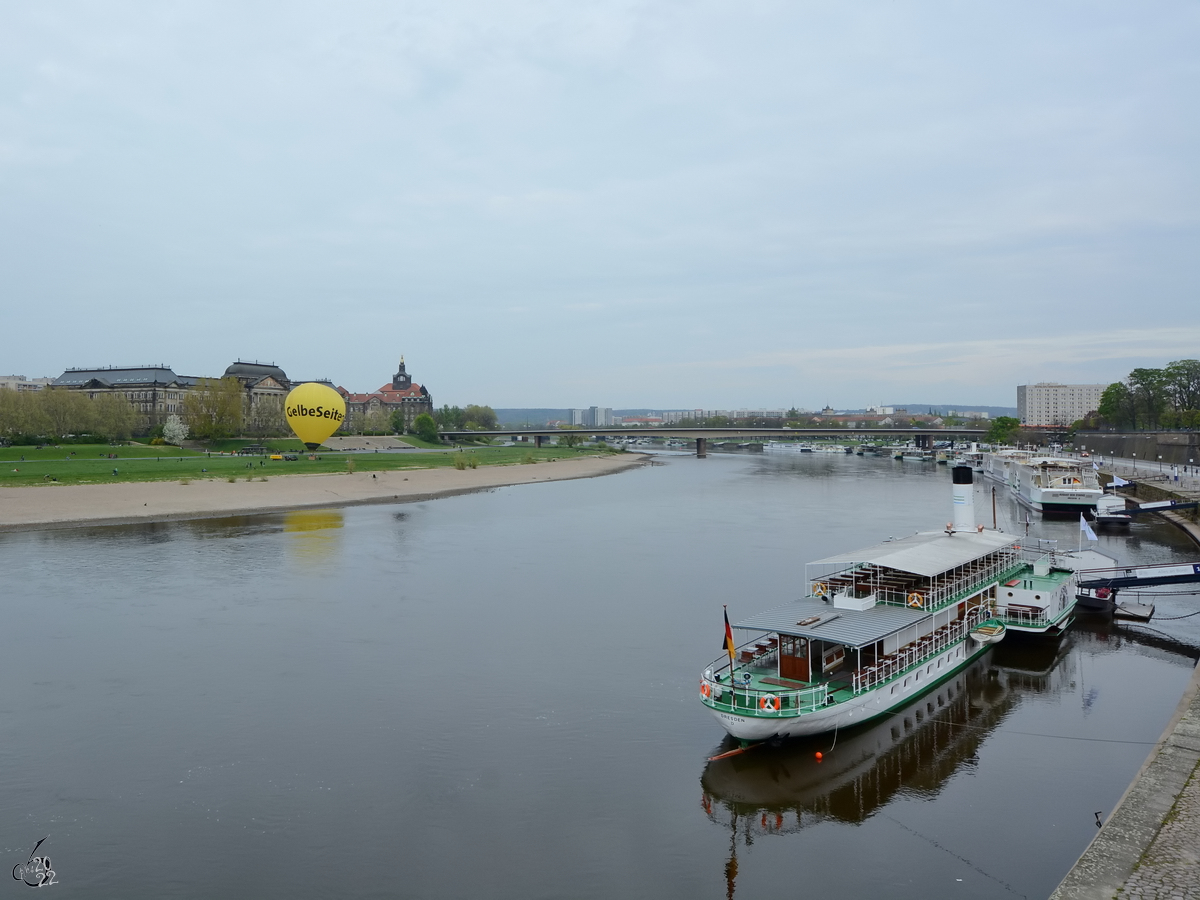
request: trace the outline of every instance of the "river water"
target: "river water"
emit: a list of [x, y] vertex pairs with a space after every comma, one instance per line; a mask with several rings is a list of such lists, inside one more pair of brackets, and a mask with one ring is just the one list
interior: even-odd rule
[[[1165, 620], [1198, 609], [1195, 596], [1162, 595], [1152, 630], [1083, 618], [1060, 642], [1005, 640], [991, 655], [907, 712], [873, 729], [753, 751], [733, 760], [706, 765], [725, 735], [696, 697], [699, 672], [721, 652], [723, 602], [734, 620], [800, 595], [806, 561], [915, 531], [940, 528], [951, 515], [946, 468], [833, 454], [714, 455], [661, 457], [651, 466], [604, 478], [516, 487], [424, 503], [164, 524], [0, 534], [6, 637], [0, 670], [0, 847], [12, 864], [23, 863], [39, 837], [58, 874], [57, 897], [291, 897], [700, 898], [823, 895], [1044, 897], [1054, 888], [1118, 800], [1168, 722], [1200, 652], [1200, 618]], [[1129, 536], [1102, 536], [1099, 549], [1125, 562], [1188, 559], [1200, 554], [1169, 526], [1136, 525]], [[1075, 546], [1078, 524], [1034, 521], [1033, 531]], [[1010, 531], [1023, 516], [1002, 496], [997, 511]], [[978, 485], [977, 508], [990, 525], [989, 485]]]

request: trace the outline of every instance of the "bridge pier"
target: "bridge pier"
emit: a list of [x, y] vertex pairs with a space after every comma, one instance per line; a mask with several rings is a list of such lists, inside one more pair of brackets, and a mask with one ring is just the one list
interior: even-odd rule
[[544, 435], [535, 435], [535, 448], [540, 449], [543, 445]]
[[696, 437], [696, 454], [697, 458], [705, 458], [707, 455], [707, 438], [701, 437]]
[[914, 440], [916, 447], [925, 450], [931, 449], [933, 444], [933, 439], [931, 435], [925, 434], [919, 434], [915, 436]]

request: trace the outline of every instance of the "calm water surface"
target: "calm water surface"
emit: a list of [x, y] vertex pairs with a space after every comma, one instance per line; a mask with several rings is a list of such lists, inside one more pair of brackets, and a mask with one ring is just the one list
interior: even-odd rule
[[[942, 524], [950, 517], [947, 470], [851, 455], [665, 457], [658, 465], [607, 478], [512, 488], [419, 504], [166, 524], [0, 535], [7, 637], [0, 665], [0, 845], [11, 864], [23, 862], [40, 836], [59, 874], [56, 897], [264, 896], [323, 897], [719, 897], [885, 892], [890, 898], [1046, 896], [1096, 832], [1094, 812], [1109, 813], [1170, 718], [1198, 655], [1200, 616], [1133, 628], [1084, 619], [1061, 642], [1011, 641], [903, 715], [863, 731], [759, 750], [725, 763], [705, 764], [724, 734], [697, 700], [697, 675], [721, 650], [721, 603], [735, 619], [800, 595], [806, 561]], [[1100, 549], [1125, 561], [1166, 561], [1200, 556], [1169, 526], [1138, 525], [1129, 537], [1103, 537]], [[1077, 523], [1033, 523], [1035, 532], [1075, 546]], [[1159, 597], [1160, 618], [1193, 612], [1197, 598]], [[1002, 497], [998, 512], [1011, 531], [1023, 516]], [[989, 485], [979, 485], [976, 505], [990, 522]]]

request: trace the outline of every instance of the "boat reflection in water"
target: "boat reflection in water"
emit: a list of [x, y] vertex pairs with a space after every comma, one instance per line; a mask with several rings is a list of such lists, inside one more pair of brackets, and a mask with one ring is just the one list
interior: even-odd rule
[[[726, 866], [727, 896], [732, 897], [737, 873], [737, 847], [739, 839], [748, 847], [758, 836], [794, 833], [824, 820], [860, 824], [899, 795], [912, 794], [932, 799], [959, 769], [976, 765], [978, 747], [1014, 707], [1023, 693], [1053, 690], [1053, 681], [1071, 677], [1072, 664], [1065, 660], [1064, 640], [1017, 641], [1006, 654], [1002, 643], [991, 655], [979, 660], [915, 702], [875, 722], [834, 735], [767, 743], [743, 754], [709, 762], [701, 775], [703, 809], [710, 820], [731, 829], [731, 848]], [[720, 750], [732, 749], [737, 743], [727, 738]]]

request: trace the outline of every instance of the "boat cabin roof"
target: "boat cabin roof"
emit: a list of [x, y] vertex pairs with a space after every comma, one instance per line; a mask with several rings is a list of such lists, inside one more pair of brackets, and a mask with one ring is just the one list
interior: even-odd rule
[[872, 564], [926, 577], [933, 577], [958, 567], [963, 566], [1017, 543], [1019, 538], [994, 531], [965, 531], [952, 534], [942, 532], [925, 532], [890, 541], [860, 550], [815, 561], [810, 566], [846, 566]]
[[879, 605], [867, 610], [839, 609], [821, 600], [803, 599], [755, 615], [734, 625], [735, 628], [794, 636], [857, 647], [867, 646], [883, 639], [929, 616], [925, 611], [904, 607]]

